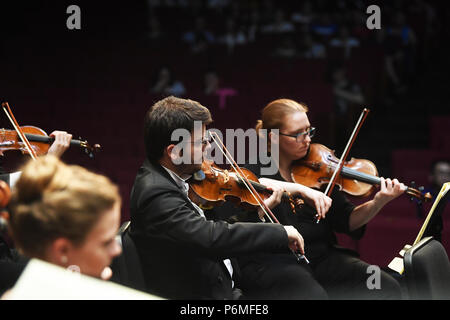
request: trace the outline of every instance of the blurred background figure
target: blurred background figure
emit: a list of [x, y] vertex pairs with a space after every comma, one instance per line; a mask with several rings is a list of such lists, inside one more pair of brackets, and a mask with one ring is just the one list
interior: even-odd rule
[[227, 105], [227, 97], [231, 96], [235, 96], [239, 93], [237, 90], [231, 87], [223, 86], [220, 85], [220, 79], [215, 71], [207, 71], [204, 76], [204, 95], [217, 95], [219, 99], [219, 105], [218, 103], [220, 109], [225, 109]]
[[188, 44], [192, 53], [196, 54], [204, 52], [216, 41], [215, 37], [212, 31], [207, 28], [206, 22], [204, 18], [200, 16], [195, 19], [195, 24], [193, 29], [184, 33], [181, 39]]
[[[434, 200], [439, 193], [441, 189], [443, 184], [450, 181], [450, 160], [446, 159], [439, 159], [432, 162], [430, 169], [430, 174], [429, 178], [430, 184], [428, 188], [424, 191], [432, 193]], [[442, 232], [444, 227], [443, 218], [441, 213], [435, 213], [431, 218], [428, 226], [425, 232], [424, 236], [432, 236], [438, 241], [442, 242]], [[426, 213], [424, 212], [421, 204], [419, 202], [418, 207], [418, 211], [421, 218], [424, 218]], [[450, 197], [447, 203], [447, 206], [450, 201]]]
[[159, 94], [165, 96], [173, 95], [179, 97], [185, 95], [186, 91], [183, 83], [179, 80], [175, 79], [171, 71], [168, 67], [163, 67], [157, 72], [157, 77], [150, 90], [151, 93], [155, 94]]
[[304, 58], [311, 59], [326, 58], [327, 54], [325, 45], [315, 39], [315, 36], [312, 35], [308, 33], [304, 35], [302, 45], [302, 50], [300, 50], [301, 54]]
[[332, 38], [329, 43], [330, 47], [340, 48], [343, 52], [343, 57], [346, 59], [350, 58], [351, 56], [352, 49], [360, 46], [360, 43], [358, 39], [350, 35], [348, 28], [346, 26], [342, 26], [339, 30], [337, 37]]
[[244, 29], [236, 24], [235, 20], [231, 18], [226, 20], [225, 31], [223, 35], [219, 39], [219, 43], [222, 43], [226, 45], [228, 54], [233, 54], [235, 46], [247, 44], [247, 41]]
[[331, 114], [332, 134], [333, 144], [338, 152], [342, 152], [351, 133], [356, 123], [357, 117], [362, 110], [365, 99], [360, 85], [347, 77], [347, 73], [345, 67], [339, 63], [331, 67], [331, 80], [334, 102], [333, 112]]

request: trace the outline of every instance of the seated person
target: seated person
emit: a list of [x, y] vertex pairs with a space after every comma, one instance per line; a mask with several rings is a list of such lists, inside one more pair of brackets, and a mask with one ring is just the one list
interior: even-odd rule
[[[44, 156], [29, 162], [23, 168], [22, 173], [14, 188], [10, 203], [10, 231], [15, 244], [21, 254], [28, 258], [37, 258], [73, 270], [78, 270], [83, 274], [99, 278], [106, 279], [112, 275], [109, 266], [113, 258], [121, 253], [121, 248], [115, 239], [120, 223], [120, 215], [121, 199], [117, 187], [108, 178], [91, 172], [79, 166], [65, 164], [53, 156]], [[19, 263], [5, 261], [0, 264], [0, 269], [8, 272], [0, 272], [0, 290], [5, 291], [18, 279], [5, 278], [7, 274], [18, 276], [25, 266], [26, 260]]]

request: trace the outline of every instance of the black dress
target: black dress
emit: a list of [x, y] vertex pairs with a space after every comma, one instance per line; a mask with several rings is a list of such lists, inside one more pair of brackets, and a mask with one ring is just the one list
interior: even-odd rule
[[9, 289], [13, 287], [25, 268], [29, 260], [21, 255], [17, 253], [17, 251], [13, 249], [12, 250], [0, 235], [0, 296]]

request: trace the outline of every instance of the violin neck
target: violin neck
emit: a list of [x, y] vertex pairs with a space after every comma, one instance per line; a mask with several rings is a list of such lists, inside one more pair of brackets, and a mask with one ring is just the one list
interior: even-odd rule
[[[25, 136], [29, 141], [36, 142], [48, 143], [49, 144], [53, 143], [55, 139], [52, 137], [40, 135], [25, 133]], [[71, 146], [79, 146], [81, 145], [81, 141], [79, 140], [72, 139], [70, 143]]]
[[379, 177], [360, 172], [346, 167], [343, 167], [341, 173], [342, 176], [360, 181], [366, 183], [374, 185], [377, 184], [378, 186], [381, 182], [381, 180]]
[[[263, 192], [271, 194], [273, 193], [273, 191], [269, 189], [264, 185], [260, 183], [250, 180], [249, 181], [256, 191], [259, 192], [263, 193]], [[282, 196], [282, 200], [289, 200], [289, 195], [287, 192], [283, 192]], [[239, 184], [243, 184], [244, 183], [239, 180], [238, 182]]]

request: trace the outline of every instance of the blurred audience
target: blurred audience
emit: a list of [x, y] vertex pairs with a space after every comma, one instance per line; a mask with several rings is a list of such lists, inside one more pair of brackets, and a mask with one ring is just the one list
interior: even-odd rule
[[210, 31], [207, 27], [205, 19], [202, 17], [197, 17], [195, 21], [195, 25], [193, 29], [183, 34], [182, 40], [189, 45], [192, 53], [200, 53], [206, 51], [212, 43], [216, 41], [215, 37], [212, 31]]
[[346, 59], [350, 58], [351, 54], [352, 48], [359, 47], [360, 45], [360, 41], [356, 38], [350, 35], [348, 28], [345, 26], [343, 26], [339, 28], [338, 36], [331, 39], [329, 43], [330, 47], [334, 47], [339, 48], [343, 50], [343, 55]]
[[155, 94], [168, 95], [166, 96], [173, 95], [179, 97], [183, 96], [187, 92], [183, 84], [180, 80], [175, 79], [171, 71], [168, 67], [162, 67], [158, 72], [155, 80], [150, 90], [151, 93]]

